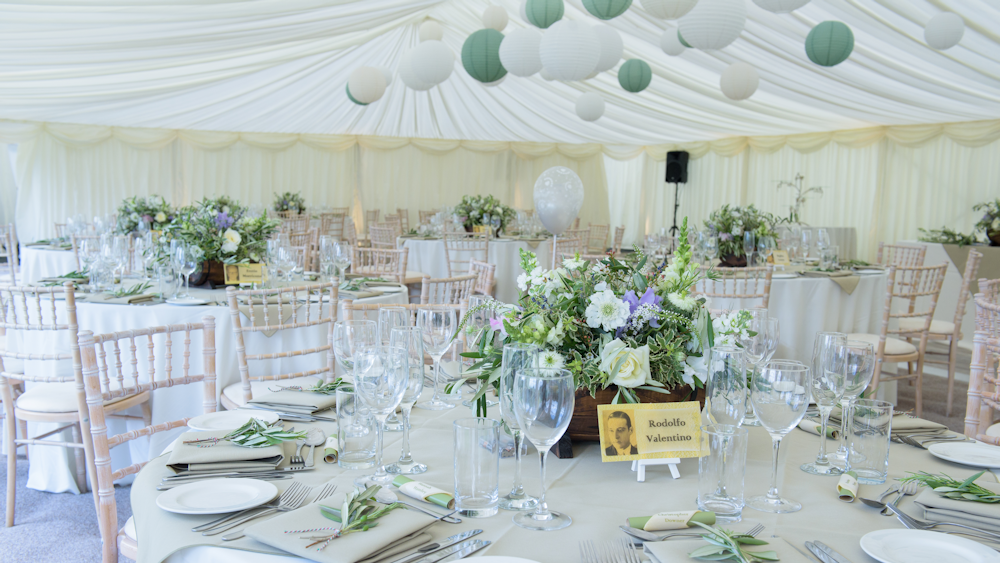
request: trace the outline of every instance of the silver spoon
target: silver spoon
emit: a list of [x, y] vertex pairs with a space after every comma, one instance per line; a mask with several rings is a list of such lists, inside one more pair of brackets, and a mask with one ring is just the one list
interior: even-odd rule
[[305, 445], [309, 446], [309, 450], [305, 462], [306, 467], [312, 467], [314, 464], [314, 447], [325, 444], [327, 437], [324, 431], [317, 428], [312, 428], [307, 434], [305, 440]]

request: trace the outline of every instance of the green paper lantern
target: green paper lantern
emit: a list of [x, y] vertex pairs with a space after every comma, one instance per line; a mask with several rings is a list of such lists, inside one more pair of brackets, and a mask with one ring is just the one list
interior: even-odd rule
[[645, 61], [638, 59], [628, 59], [620, 68], [618, 74], [618, 80], [622, 87], [627, 91], [634, 93], [640, 92], [649, 86], [652, 76], [651, 68]]
[[349, 99], [354, 103], [360, 106], [365, 106], [369, 104], [360, 102], [353, 97], [350, 92], [349, 85], [345, 85], [345, 90]]
[[586, 10], [597, 18], [604, 20], [609, 20], [619, 16], [625, 12], [632, 4], [632, 0], [583, 0], [583, 4]]
[[476, 31], [466, 39], [462, 49], [462, 64], [470, 76], [479, 81], [485, 83], [494, 82], [504, 77], [507, 73], [500, 60], [499, 53], [500, 45], [505, 36], [495, 29], [487, 28]]
[[681, 34], [681, 33], [678, 29], [677, 36], [679, 41], [684, 47], [688, 48], [692, 48], [690, 44], [686, 42], [686, 41]]
[[832, 67], [846, 60], [854, 49], [854, 37], [850, 28], [844, 23], [837, 21], [824, 21], [813, 28], [809, 33], [805, 42], [806, 54], [811, 61], [821, 66]]
[[526, 0], [525, 13], [529, 22], [539, 28], [546, 29], [563, 17], [565, 9], [563, 0]]

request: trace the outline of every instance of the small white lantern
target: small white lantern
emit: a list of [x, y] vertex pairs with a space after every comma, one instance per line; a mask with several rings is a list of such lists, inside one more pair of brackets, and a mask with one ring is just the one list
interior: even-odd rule
[[539, 72], [539, 74], [543, 79], [547, 81], [551, 81], [555, 80], [554, 76], [543, 67]]
[[482, 18], [482, 22], [485, 28], [490, 28], [502, 32], [504, 28], [508, 25], [509, 19], [506, 9], [500, 6], [494, 5], [489, 5], [484, 11]]
[[542, 38], [542, 34], [535, 27], [517, 29], [506, 35], [499, 46], [499, 57], [504, 68], [512, 75], [522, 77], [530, 76], [540, 71], [543, 67], [539, 52]]
[[748, 98], [754, 94], [758, 88], [759, 84], [759, 76], [754, 67], [747, 63], [743, 62], [738, 62], [731, 65], [725, 69], [720, 78], [720, 87], [724, 95], [729, 98], [735, 100], [743, 100]]
[[608, 25], [599, 25], [594, 27], [594, 31], [600, 42], [601, 49], [598, 63], [595, 69], [596, 73], [603, 72], [611, 69], [620, 61], [623, 51], [623, 41], [621, 36], [615, 29]]
[[698, 0], [640, 0], [643, 9], [651, 15], [658, 18], [670, 20], [676, 19], [681, 17], [688, 13], [695, 5]]
[[680, 33], [688, 44], [695, 48], [706, 50], [722, 49], [737, 39], [744, 28], [746, 20], [746, 5], [745, 0], [701, 0], [689, 13], [679, 20]]
[[961, 16], [951, 12], [945, 12], [937, 15], [930, 19], [925, 27], [925, 41], [931, 47], [938, 50], [946, 50], [958, 44], [964, 35], [965, 28], [964, 21]]
[[754, 3], [765, 10], [775, 13], [789, 13], [807, 4], [811, 0], [753, 0]]
[[436, 85], [434, 84], [420, 80], [416, 75], [412, 62], [412, 56], [413, 50], [405, 52], [401, 59], [398, 70], [401, 81], [408, 87], [414, 90], [421, 91], [428, 90]]
[[419, 43], [411, 52], [410, 62], [413, 69], [414, 75], [418, 81], [435, 85], [439, 84], [451, 76], [454, 66], [455, 55], [442, 41], [429, 40]]
[[673, 56], [679, 56], [684, 52], [686, 48], [680, 41], [677, 34], [677, 30], [672, 28], [667, 28], [661, 37], [660, 42], [661, 49], [668, 55]]
[[433, 40], [440, 41], [443, 36], [443, 29], [441, 25], [436, 22], [429, 20], [427, 20], [420, 25], [418, 34], [420, 41], [426, 41]]
[[602, 117], [605, 111], [605, 102], [597, 93], [586, 93], [579, 97], [576, 102], [575, 107], [578, 117], [585, 121], [592, 122]]
[[348, 88], [352, 97], [360, 103], [367, 104], [377, 101], [384, 95], [386, 87], [384, 76], [381, 71], [373, 67], [364, 66], [354, 69], [349, 76], [348, 83]]
[[540, 56], [545, 69], [557, 80], [571, 81], [584, 79], [596, 69], [601, 53], [601, 43], [592, 27], [583, 23], [565, 19], [561, 19], [548, 28], [542, 38], [540, 45]]

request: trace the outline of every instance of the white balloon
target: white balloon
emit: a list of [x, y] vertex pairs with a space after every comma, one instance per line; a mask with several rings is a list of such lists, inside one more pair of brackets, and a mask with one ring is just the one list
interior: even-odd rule
[[753, 0], [758, 6], [768, 11], [776, 13], [788, 13], [797, 9], [807, 4], [811, 0]]
[[436, 22], [428, 20], [424, 22], [420, 25], [418, 34], [420, 41], [436, 40], [439, 41], [443, 38], [443, 29], [441, 25]]
[[743, 100], [748, 98], [753, 95], [758, 88], [759, 84], [759, 76], [755, 68], [749, 64], [744, 62], [737, 62], [732, 64], [724, 70], [720, 78], [720, 87], [723, 93], [729, 98], [735, 100]]
[[539, 52], [542, 35], [536, 28], [522, 28], [511, 32], [504, 37], [499, 48], [499, 57], [504, 68], [512, 75], [522, 77], [530, 76], [538, 72], [543, 68]]
[[508, 25], [509, 19], [506, 9], [500, 6], [494, 5], [490, 5], [485, 10], [482, 16], [482, 22], [485, 28], [491, 28], [501, 32]]
[[548, 28], [543, 35], [540, 45], [540, 57], [544, 66], [555, 79], [570, 81], [583, 79], [596, 69], [601, 53], [601, 43], [592, 27], [586, 24], [565, 19], [561, 19]]
[[381, 71], [373, 67], [364, 66], [356, 68], [350, 73], [348, 81], [348, 88], [353, 98], [361, 103], [368, 104], [376, 101], [384, 95], [386, 87], [384, 76]]
[[621, 36], [613, 27], [606, 25], [599, 25], [594, 27], [594, 31], [600, 42], [601, 49], [598, 63], [595, 69], [596, 72], [603, 72], [609, 70], [615, 66], [621, 59], [623, 51], [623, 41]]
[[686, 48], [680, 41], [677, 34], [677, 30], [672, 28], [668, 28], [661, 37], [660, 42], [661, 49], [668, 55], [673, 56], [678, 56], [682, 54]]
[[413, 50], [405, 52], [401, 60], [398, 69], [400, 78], [406, 86], [414, 90], [423, 91], [428, 90], [436, 85], [435, 84], [422, 81], [416, 76], [413, 65], [411, 62]]
[[958, 44], [964, 35], [965, 27], [964, 21], [961, 16], [951, 12], [945, 12], [937, 15], [930, 19], [926, 25], [924, 30], [925, 40], [930, 47], [939, 50], [946, 50]]
[[640, 0], [643, 8], [651, 15], [658, 18], [670, 20], [680, 18], [690, 11], [695, 5], [698, 0]]
[[551, 81], [555, 80], [554, 76], [543, 67], [539, 72], [540, 76], [545, 80], [547, 81]]
[[436, 85], [449, 78], [453, 71], [455, 58], [450, 48], [440, 41], [429, 40], [419, 43], [411, 52], [410, 62], [415, 76], [420, 82]]
[[392, 71], [388, 68], [384, 66], [376, 66], [376, 68], [382, 72], [384, 76], [387, 88], [390, 85], [393, 79], [393, 75]]
[[584, 189], [582, 181], [574, 171], [566, 167], [558, 166], [544, 171], [535, 182], [533, 196], [536, 213], [545, 228], [554, 235], [560, 235], [573, 223], [582, 207], [584, 196]]
[[586, 93], [578, 98], [575, 105], [575, 109], [577, 114], [582, 120], [590, 122], [595, 121], [601, 117], [605, 111], [605, 103], [601, 97], [595, 93]]
[[745, 0], [701, 0], [689, 13], [679, 20], [679, 29], [685, 40], [692, 47], [705, 50], [723, 49], [737, 39], [744, 28], [746, 21], [746, 5]]

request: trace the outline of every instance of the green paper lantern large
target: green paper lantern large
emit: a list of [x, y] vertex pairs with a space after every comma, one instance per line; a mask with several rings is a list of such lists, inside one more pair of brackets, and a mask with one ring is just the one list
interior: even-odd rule
[[485, 83], [494, 82], [504, 77], [507, 73], [500, 60], [499, 51], [500, 45], [504, 38], [502, 33], [494, 29], [488, 28], [476, 31], [466, 39], [462, 49], [462, 64], [470, 76], [479, 81]]
[[563, 17], [565, 9], [563, 0], [526, 0], [525, 13], [529, 22], [539, 28], [546, 29]]
[[354, 103], [360, 106], [365, 106], [369, 104], [360, 102], [352, 96], [350, 90], [349, 85], [345, 85], [345, 90], [349, 99]]
[[618, 79], [621, 86], [627, 91], [634, 93], [640, 92], [649, 86], [651, 82], [652, 74], [650, 66], [644, 61], [639, 59], [628, 59], [620, 68], [618, 74]]
[[837, 21], [824, 21], [813, 28], [809, 33], [805, 42], [805, 50], [808, 57], [811, 61], [821, 66], [832, 67], [846, 60], [853, 51], [854, 43], [854, 37], [850, 28], [844, 23]]
[[632, 5], [632, 0], [583, 0], [583, 4], [586, 10], [597, 18], [604, 20], [609, 20], [619, 16], [625, 12]]
[[684, 47], [688, 48], [692, 48], [690, 44], [684, 39], [680, 31], [678, 29], [677, 36], [679, 41]]

